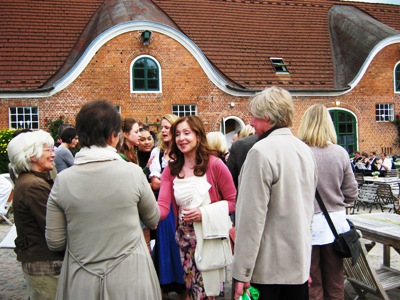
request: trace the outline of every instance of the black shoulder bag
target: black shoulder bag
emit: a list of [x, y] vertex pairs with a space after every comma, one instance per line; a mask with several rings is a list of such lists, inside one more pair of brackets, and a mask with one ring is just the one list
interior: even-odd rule
[[323, 202], [318, 190], [316, 190], [316, 198], [321, 209], [335, 237], [333, 244], [335, 250], [338, 256], [344, 258], [352, 258], [352, 265], [354, 266], [357, 262], [358, 258], [360, 254], [360, 247], [359, 236], [354, 225], [351, 221], [347, 220], [350, 226], [350, 230], [344, 233], [338, 234]]

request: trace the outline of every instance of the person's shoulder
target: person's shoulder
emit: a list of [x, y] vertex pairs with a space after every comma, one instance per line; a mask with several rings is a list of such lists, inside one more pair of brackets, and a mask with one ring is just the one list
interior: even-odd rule
[[254, 144], [258, 139], [258, 135], [253, 134], [253, 135], [248, 136], [244, 138], [240, 139], [233, 143], [234, 146], [236, 142], [237, 143], [239, 144], [237, 145], [244, 144]]
[[337, 144], [331, 144], [327, 147], [333, 150], [331, 151], [335, 151], [339, 153], [347, 158], [351, 158], [350, 157], [346, 149], [343, 147]]
[[46, 186], [50, 184], [45, 180], [44, 176], [46, 175], [41, 176], [41, 174], [30, 172], [24, 172], [18, 177], [17, 182], [19, 187], [29, 188], [32, 187], [38, 187], [44, 185]]
[[213, 155], [209, 155], [209, 165], [219, 164], [221, 163], [223, 164], [222, 160], [219, 158]]
[[58, 147], [54, 147], [54, 149], [55, 153], [60, 152], [70, 151], [69, 150], [69, 149], [61, 145]]
[[239, 151], [243, 149], [250, 148], [258, 141], [258, 136], [256, 135], [250, 135], [250, 136], [240, 139], [234, 142], [231, 147], [231, 152], [236, 150]]

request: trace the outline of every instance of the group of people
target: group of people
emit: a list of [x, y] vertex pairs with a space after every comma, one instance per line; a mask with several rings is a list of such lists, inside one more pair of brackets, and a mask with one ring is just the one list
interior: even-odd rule
[[[53, 181], [50, 173], [54, 167], [54, 141], [49, 134], [41, 130], [18, 135], [7, 145], [11, 169], [16, 176], [14, 196], [14, 216], [17, 229], [16, 252], [28, 284], [30, 299], [161, 299], [163, 292], [176, 291], [182, 299], [213, 299], [223, 293], [227, 266], [233, 261], [228, 239], [232, 224], [229, 216], [235, 212], [236, 239], [232, 270], [234, 299], [238, 299], [250, 285], [259, 290], [261, 299], [343, 299], [344, 287], [342, 259], [336, 256], [332, 247], [333, 237], [315, 199], [316, 188], [321, 195], [339, 234], [348, 230], [345, 214], [345, 202], [353, 202], [357, 195], [357, 184], [350, 165], [348, 153], [336, 143], [336, 135], [327, 108], [322, 105], [313, 105], [305, 112], [296, 138], [292, 132], [294, 111], [291, 93], [278, 87], [271, 87], [255, 95], [250, 101], [251, 125], [256, 134], [239, 139], [232, 144], [228, 161], [223, 161], [228, 150], [223, 135], [206, 132], [203, 122], [196, 116], [179, 117], [169, 114], [163, 116], [157, 141], [146, 126], [131, 118], [122, 120], [114, 106], [107, 101], [97, 100], [83, 105], [76, 118], [74, 138], [79, 137], [80, 150], [75, 156], [73, 165], [59, 172]], [[156, 242], [152, 250], [148, 247], [149, 240], [154, 238]], [[336, 158], [332, 161], [325, 160], [327, 156]]]
[[365, 175], [370, 175], [374, 172], [379, 172], [380, 176], [384, 177], [388, 171], [396, 168], [394, 164], [395, 160], [398, 156], [394, 156], [393, 162], [386, 154], [387, 153], [381, 152], [378, 158], [375, 151], [370, 152], [369, 157], [367, 152], [363, 151], [363, 152], [356, 151], [353, 158], [351, 160], [351, 165], [355, 173], [362, 173]]

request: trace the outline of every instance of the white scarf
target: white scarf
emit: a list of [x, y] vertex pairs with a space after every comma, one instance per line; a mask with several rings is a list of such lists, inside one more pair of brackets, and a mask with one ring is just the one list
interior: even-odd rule
[[79, 165], [94, 162], [106, 161], [119, 160], [124, 161], [121, 156], [117, 153], [116, 154], [116, 149], [110, 146], [102, 147], [94, 146], [90, 146], [90, 148], [86, 147], [84, 147], [76, 154], [74, 162], [75, 165]]

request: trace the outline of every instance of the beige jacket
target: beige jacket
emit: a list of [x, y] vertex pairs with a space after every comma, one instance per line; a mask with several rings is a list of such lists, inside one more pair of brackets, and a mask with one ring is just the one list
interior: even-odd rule
[[306, 282], [309, 276], [311, 257], [311, 228], [314, 209], [313, 203], [317, 184], [317, 170], [314, 157], [310, 148], [294, 136], [288, 128], [282, 128], [274, 131], [267, 137], [257, 142], [250, 151], [243, 166], [239, 180], [239, 192], [237, 201], [236, 218], [237, 231], [234, 260], [232, 270], [233, 277], [239, 281], [263, 284], [302, 284]]
[[60, 250], [67, 249], [59, 279], [56, 299], [63, 300], [74, 299], [97, 300], [126, 299], [161, 300], [162, 296], [158, 279], [142, 231], [140, 220], [148, 227], [153, 227], [159, 221], [159, 210], [153, 193], [141, 168], [137, 165], [123, 161], [113, 149], [92, 146], [90, 149], [82, 148], [75, 158], [75, 165], [58, 174], [47, 203], [46, 236], [49, 249]]

